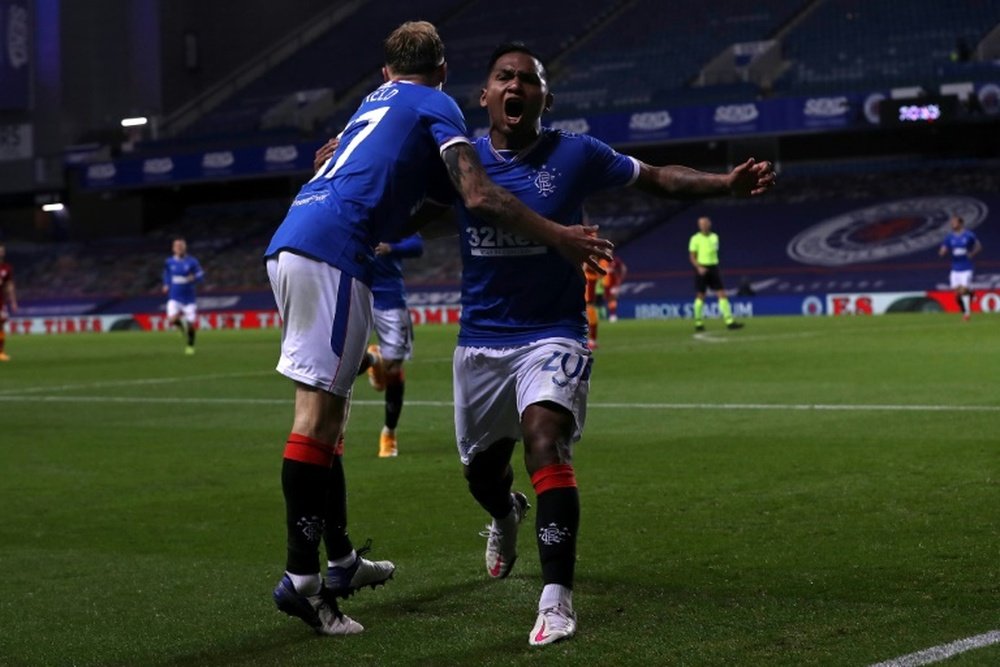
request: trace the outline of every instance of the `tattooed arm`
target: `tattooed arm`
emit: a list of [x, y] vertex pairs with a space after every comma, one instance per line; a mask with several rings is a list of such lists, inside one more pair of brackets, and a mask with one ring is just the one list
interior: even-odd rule
[[677, 198], [699, 198], [724, 195], [744, 197], [763, 194], [774, 185], [775, 176], [771, 162], [756, 162], [752, 157], [726, 174], [709, 173], [682, 166], [672, 165], [656, 167], [640, 162], [640, 174], [635, 184], [638, 189], [655, 195]]
[[596, 237], [597, 228], [583, 225], [565, 226], [547, 219], [533, 211], [508, 191], [492, 182], [486, 173], [473, 147], [466, 143], [458, 143], [446, 148], [442, 155], [454, 187], [470, 212], [487, 222], [500, 226], [546, 245], [556, 248], [566, 259], [575, 264], [586, 264], [603, 274], [604, 270], [600, 266], [600, 259], [610, 259], [613, 245], [610, 241]]

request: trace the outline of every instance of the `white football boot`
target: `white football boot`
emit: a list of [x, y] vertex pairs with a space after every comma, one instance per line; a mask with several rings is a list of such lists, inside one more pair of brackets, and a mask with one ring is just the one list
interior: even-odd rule
[[480, 535], [488, 538], [485, 554], [486, 569], [491, 578], [504, 578], [508, 576], [517, 558], [517, 533], [518, 527], [530, 506], [525, 495], [519, 492], [512, 492], [513, 506], [510, 515], [501, 521], [493, 520]]

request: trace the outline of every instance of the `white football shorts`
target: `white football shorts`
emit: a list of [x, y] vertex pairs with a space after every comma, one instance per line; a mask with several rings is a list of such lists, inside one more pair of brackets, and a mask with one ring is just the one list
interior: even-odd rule
[[456, 440], [461, 461], [467, 465], [476, 454], [502, 438], [521, 439], [520, 418], [525, 409], [532, 404], [548, 401], [558, 404], [571, 412], [576, 422], [574, 442], [581, 437], [585, 422], [592, 358], [590, 350], [576, 340], [563, 338], [548, 338], [523, 346], [508, 348], [492, 348], [457, 346], [453, 364]]
[[185, 319], [189, 322], [194, 323], [197, 319], [197, 306], [196, 302], [188, 303], [183, 303], [172, 299], [167, 301], [166, 308], [166, 314], [168, 318], [173, 318], [182, 313]]
[[373, 310], [374, 323], [374, 330], [378, 338], [382, 357], [387, 360], [408, 360], [412, 358], [413, 342], [413, 326], [408, 308], [383, 310], [377, 309]]
[[969, 270], [964, 271], [950, 271], [950, 284], [952, 288], [963, 287], [969, 287], [971, 284], [973, 271]]
[[295, 381], [348, 398], [372, 329], [372, 294], [367, 286], [328, 264], [283, 251], [267, 261], [267, 270], [282, 322], [281, 354], [276, 370]]

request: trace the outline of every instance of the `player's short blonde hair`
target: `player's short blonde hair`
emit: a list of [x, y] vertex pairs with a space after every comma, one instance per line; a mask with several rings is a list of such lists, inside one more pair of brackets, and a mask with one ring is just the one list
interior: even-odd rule
[[444, 45], [434, 25], [426, 21], [410, 21], [402, 24], [391, 33], [384, 42], [385, 64], [393, 73], [401, 75], [428, 74], [444, 63]]

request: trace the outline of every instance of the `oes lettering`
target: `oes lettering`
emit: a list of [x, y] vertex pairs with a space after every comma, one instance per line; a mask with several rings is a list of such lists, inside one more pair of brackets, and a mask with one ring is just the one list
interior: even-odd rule
[[839, 297], [832, 297], [832, 315], [853, 315], [864, 314], [869, 315], [873, 314], [873, 305], [871, 297], [860, 297], [843, 296]]

